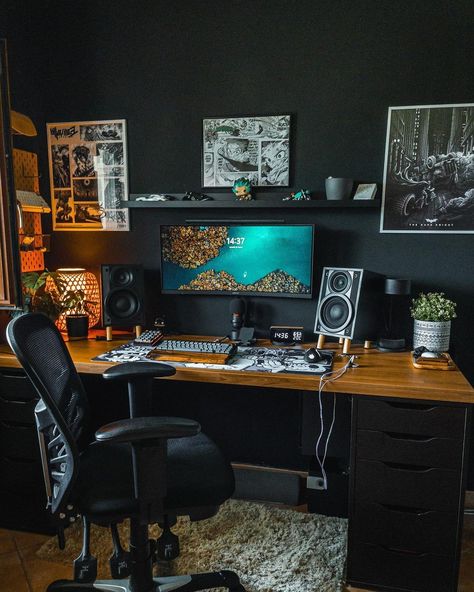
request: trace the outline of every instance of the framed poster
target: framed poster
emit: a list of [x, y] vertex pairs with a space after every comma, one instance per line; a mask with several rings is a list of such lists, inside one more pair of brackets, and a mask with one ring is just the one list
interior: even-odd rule
[[258, 116], [219, 118], [207, 118], [203, 120], [202, 183], [203, 188], [218, 187], [231, 187], [236, 179], [243, 177], [248, 178], [253, 186], [289, 186], [290, 115], [274, 115], [272, 116]]
[[53, 230], [72, 230], [129, 231], [129, 209], [120, 208], [120, 201], [128, 199], [128, 183], [126, 133], [126, 120], [108, 120], [65, 123], [47, 124], [47, 132], [53, 224]]
[[384, 178], [380, 231], [396, 233], [474, 233], [474, 104], [389, 107], [386, 143]]
[[353, 200], [370, 200], [374, 199], [377, 192], [377, 184], [372, 183], [370, 184], [359, 184], [354, 195]]

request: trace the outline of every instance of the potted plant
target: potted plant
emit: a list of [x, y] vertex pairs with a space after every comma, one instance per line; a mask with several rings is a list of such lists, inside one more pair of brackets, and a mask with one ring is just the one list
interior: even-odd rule
[[22, 274], [22, 281], [25, 311], [42, 312], [56, 322], [59, 316], [64, 313], [66, 317], [66, 325], [69, 339], [86, 339], [88, 334], [89, 312], [95, 303], [86, 299], [85, 292], [80, 289], [67, 289], [67, 282], [62, 273], [45, 270], [41, 272], [26, 272]]
[[411, 315], [414, 319], [414, 329], [413, 348], [425, 346], [428, 350], [438, 352], [444, 352], [449, 349], [449, 345], [451, 325], [451, 320], [456, 318], [456, 303], [445, 297], [444, 292], [430, 292], [426, 294], [422, 293], [412, 301]]
[[64, 281], [57, 272], [51, 272], [47, 270], [39, 272], [22, 272], [23, 306], [24, 312], [41, 312], [47, 315], [51, 320], [56, 321], [62, 310], [61, 295], [66, 287]]
[[61, 298], [62, 310], [66, 315], [66, 326], [69, 339], [72, 340], [86, 339], [88, 335], [89, 317], [89, 312], [95, 303], [86, 299], [85, 291], [78, 289], [76, 290], [69, 290], [65, 292]]

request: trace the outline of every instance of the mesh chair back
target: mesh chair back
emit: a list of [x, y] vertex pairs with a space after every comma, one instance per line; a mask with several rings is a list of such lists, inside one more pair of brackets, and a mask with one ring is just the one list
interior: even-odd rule
[[7, 340], [39, 395], [41, 400], [35, 411], [47, 493], [52, 512], [62, 511], [67, 503], [68, 494], [76, 478], [78, 452], [81, 448], [88, 422], [88, 405], [83, 386], [70, 355], [58, 330], [52, 321], [41, 313], [28, 313], [13, 319], [7, 327]]

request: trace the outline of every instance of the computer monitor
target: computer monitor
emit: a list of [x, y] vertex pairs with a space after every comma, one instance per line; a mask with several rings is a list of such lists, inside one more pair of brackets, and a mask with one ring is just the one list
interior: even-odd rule
[[168, 225], [160, 227], [161, 274], [162, 292], [166, 294], [206, 294], [264, 296], [305, 298], [312, 298], [314, 225], [267, 225], [221, 224], [217, 222], [209, 225]]

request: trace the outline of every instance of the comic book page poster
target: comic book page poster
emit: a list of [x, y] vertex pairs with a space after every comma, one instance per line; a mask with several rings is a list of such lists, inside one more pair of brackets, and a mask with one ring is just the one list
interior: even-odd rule
[[391, 107], [389, 111], [385, 159], [385, 168], [380, 231], [390, 233], [474, 233], [474, 104], [454, 104], [401, 107]]
[[53, 230], [70, 230], [129, 231], [129, 210], [120, 207], [121, 201], [128, 199], [128, 182], [126, 136], [126, 120], [110, 120], [47, 124], [47, 132], [53, 224]]
[[202, 187], [231, 187], [236, 179], [243, 177], [249, 178], [253, 186], [289, 186], [290, 115], [277, 115], [275, 116], [259, 116], [220, 118], [207, 118], [203, 120], [203, 140]]

